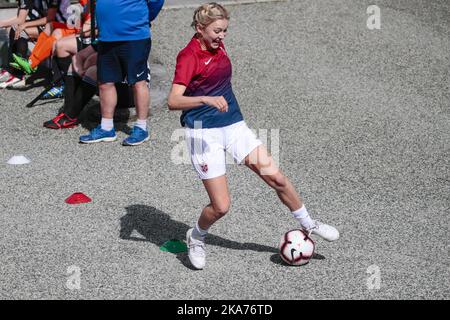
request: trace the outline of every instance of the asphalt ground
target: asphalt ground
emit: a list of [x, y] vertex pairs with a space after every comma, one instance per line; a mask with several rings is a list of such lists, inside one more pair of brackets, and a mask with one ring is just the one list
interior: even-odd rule
[[[190, 164], [178, 164], [177, 154], [183, 146], [177, 112], [169, 112], [165, 103], [155, 92], [162, 94], [168, 90], [177, 54], [191, 38], [192, 9], [164, 10], [154, 24], [151, 60], [155, 75], [152, 82], [154, 99], [150, 118], [151, 142], [138, 147], [121, 147], [120, 142], [91, 145], [78, 145], [78, 137], [95, 124], [98, 114], [95, 102], [85, 114], [83, 126], [63, 131], [44, 130], [42, 123], [54, 116], [62, 105], [62, 101], [42, 102], [30, 110], [24, 107], [41, 89], [1, 91], [0, 210], [0, 299], [449, 299], [449, 131], [450, 5], [446, 0], [421, 1], [417, 0], [355, 1], [312, 0], [230, 6], [232, 18], [226, 43], [234, 67], [233, 86], [248, 125], [260, 134], [269, 136], [269, 149], [278, 156], [280, 167], [298, 189], [313, 217], [336, 226], [341, 232], [341, 239], [333, 244], [316, 238], [316, 251], [321, 257], [302, 267], [290, 267], [280, 262], [276, 247], [281, 234], [298, 226], [271, 189], [244, 166], [228, 165], [228, 175], [233, 205], [229, 214], [211, 228], [207, 241], [208, 258], [205, 270], [196, 272], [190, 268], [186, 254], [173, 254], [160, 251], [159, 246], [168, 239], [184, 239], [185, 232], [195, 221], [208, 199]], [[369, 30], [367, 8], [374, 3], [381, 9], [381, 30]], [[89, 204], [69, 205], [63, 201], [74, 192], [83, 192], [93, 199]], [[26, 156], [33, 162], [22, 166], [11, 166], [5, 162], [18, 153]], [[120, 140], [126, 136], [133, 119], [132, 111], [129, 120], [116, 121]]]

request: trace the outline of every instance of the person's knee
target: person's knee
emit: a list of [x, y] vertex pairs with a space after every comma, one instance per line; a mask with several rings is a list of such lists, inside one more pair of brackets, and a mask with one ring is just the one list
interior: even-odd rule
[[269, 181], [271, 186], [278, 191], [280, 191], [286, 188], [288, 180], [287, 179], [281, 172], [279, 172], [275, 174], [269, 176]]
[[229, 198], [225, 198], [227, 199], [223, 199], [212, 204], [213, 209], [217, 218], [220, 218], [227, 214], [230, 208], [231, 202]]
[[88, 70], [86, 71], [84, 76], [89, 78], [93, 80], [94, 81], [98, 80], [97, 79], [97, 67], [95, 66], [91, 66], [93, 67], [88, 68]]
[[134, 84], [134, 85], [132, 86], [138, 90], [148, 90], [148, 85], [147, 81], [143, 80], [145, 81], [139, 81]]
[[55, 44], [55, 53], [57, 57], [61, 57], [65, 56], [65, 51], [64, 44], [60, 41], [56, 41]]
[[115, 84], [113, 83], [99, 83], [98, 86], [99, 86], [99, 90], [103, 91], [107, 90], [111, 90], [114, 89], [115, 91]]
[[63, 33], [62, 33], [61, 29], [56, 29], [52, 32], [52, 36], [56, 38], [57, 39], [61, 39], [63, 37]]

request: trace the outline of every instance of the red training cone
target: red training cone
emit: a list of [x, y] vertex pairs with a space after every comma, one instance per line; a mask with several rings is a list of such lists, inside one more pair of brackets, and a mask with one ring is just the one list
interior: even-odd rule
[[93, 201], [89, 197], [82, 193], [74, 193], [65, 200], [66, 203], [71, 204], [76, 204], [87, 203]]

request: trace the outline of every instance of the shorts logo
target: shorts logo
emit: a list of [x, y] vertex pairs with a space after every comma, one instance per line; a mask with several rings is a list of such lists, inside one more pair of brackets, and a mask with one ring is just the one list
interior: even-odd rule
[[139, 77], [144, 74], [145, 71], [144, 71], [141, 73], [137, 74], [137, 77]]
[[208, 170], [208, 165], [207, 164], [203, 164], [202, 166], [201, 164], [201, 168], [204, 173], [206, 173]]

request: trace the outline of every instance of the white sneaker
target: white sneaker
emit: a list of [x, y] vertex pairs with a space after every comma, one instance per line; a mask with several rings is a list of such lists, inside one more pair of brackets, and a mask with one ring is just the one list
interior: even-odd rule
[[18, 83], [22, 81], [24, 79], [18, 78], [16, 77], [11, 75], [9, 79], [6, 81], [2, 83], [0, 83], [0, 88], [3, 89], [10, 87], [13, 87], [13, 85]]
[[314, 225], [308, 229], [304, 228], [303, 229], [308, 232], [308, 233], [317, 235], [324, 239], [328, 241], [335, 241], [339, 239], [339, 231], [334, 227], [320, 222], [316, 220], [314, 220]]
[[12, 75], [7, 71], [2, 69], [0, 72], [0, 83], [2, 83], [8, 80], [9, 80]]
[[193, 229], [194, 228], [192, 228], [187, 231], [186, 236], [186, 240], [188, 248], [188, 256], [191, 263], [195, 268], [200, 270], [204, 268], [206, 263], [206, 250], [205, 243], [202, 241], [195, 239], [194, 240], [191, 236]]
[[26, 82], [25, 78], [24, 78], [19, 81], [14, 83], [9, 87], [12, 88], [17, 89], [21, 89], [26, 88]]

